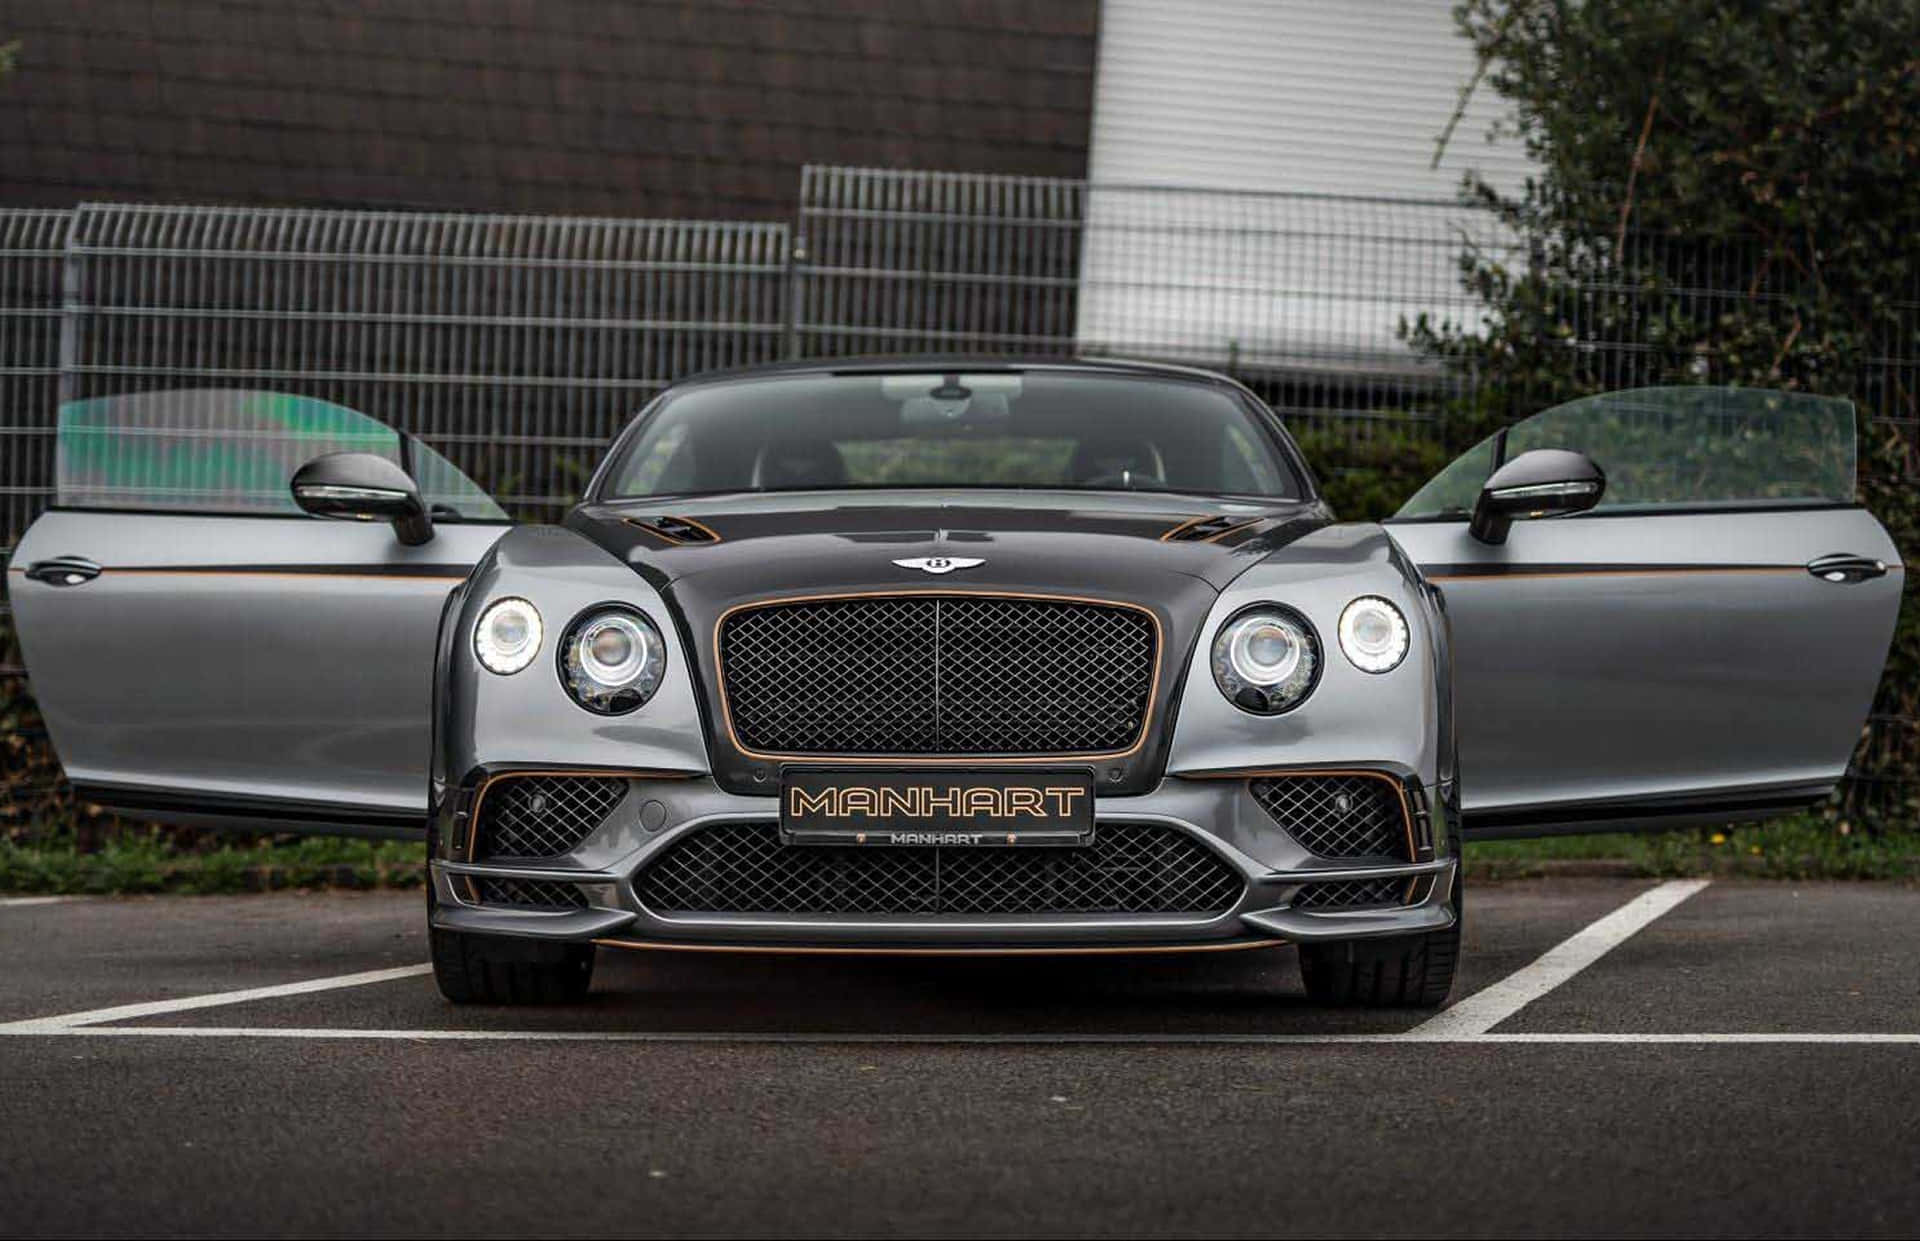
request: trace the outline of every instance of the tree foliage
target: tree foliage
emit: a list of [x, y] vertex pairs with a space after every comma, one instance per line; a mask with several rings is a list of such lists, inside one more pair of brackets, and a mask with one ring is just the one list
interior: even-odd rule
[[[1911, 0], [1645, 0], [1589, 5], [1567, 0], [1465, 0], [1454, 12], [1486, 68], [1485, 85], [1511, 103], [1512, 125], [1538, 172], [1511, 196], [1470, 179], [1466, 195], [1496, 212], [1519, 242], [1511, 251], [1464, 253], [1463, 280], [1487, 308], [1477, 323], [1418, 321], [1407, 332], [1415, 347], [1475, 377], [1473, 402], [1455, 412], [1454, 444], [1563, 400], [1618, 387], [1695, 382], [1765, 386], [1852, 398], [1861, 411], [1861, 498], [1891, 530], [1909, 566], [1920, 560], [1920, 204], [1913, 181], [1920, 158], [1920, 7]], [[1844, 810], [1911, 825], [1920, 811], [1920, 607], [1911, 571], [1899, 632]]]

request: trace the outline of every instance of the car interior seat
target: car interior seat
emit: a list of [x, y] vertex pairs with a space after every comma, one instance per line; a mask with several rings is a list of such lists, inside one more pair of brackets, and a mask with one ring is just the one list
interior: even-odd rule
[[790, 439], [770, 441], [761, 448], [755, 459], [752, 475], [752, 486], [756, 489], [805, 489], [841, 487], [848, 483], [848, 475], [844, 459], [836, 446], [827, 441]]
[[1084, 486], [1101, 479], [1123, 487], [1165, 486], [1165, 463], [1156, 446], [1144, 438], [1129, 436], [1086, 439], [1078, 443], [1068, 463], [1067, 477], [1071, 484]]

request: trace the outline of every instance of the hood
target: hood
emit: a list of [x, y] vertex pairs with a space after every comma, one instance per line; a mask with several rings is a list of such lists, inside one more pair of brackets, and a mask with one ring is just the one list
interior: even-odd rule
[[[697, 576], [697, 593], [745, 597], [829, 590], [867, 590], [940, 584], [944, 587], [1084, 591], [1133, 597], [1157, 578], [1195, 578], [1217, 592], [1264, 556], [1332, 520], [1319, 502], [1239, 502], [1149, 493], [895, 491], [764, 493], [582, 506], [565, 523], [625, 562], [663, 591]], [[894, 565], [895, 560], [936, 558], [984, 562], [937, 575]]]
[[[764, 493], [657, 502], [581, 506], [565, 523], [635, 569], [662, 593], [694, 658], [699, 695], [708, 722], [713, 774], [724, 789], [750, 795], [777, 791], [779, 759], [741, 749], [726, 726], [716, 641], [720, 620], [739, 605], [809, 596], [940, 593], [1067, 596], [1133, 605], [1153, 612], [1159, 631], [1156, 684], [1176, 688], [1211, 606], [1229, 582], [1275, 550], [1330, 522], [1330, 514], [1318, 502], [1242, 503], [1140, 493], [889, 491], [882, 493]], [[1137, 748], [1101, 763], [1103, 796], [1150, 790], [1163, 768], [1174, 704], [1172, 692], [1158, 695]]]

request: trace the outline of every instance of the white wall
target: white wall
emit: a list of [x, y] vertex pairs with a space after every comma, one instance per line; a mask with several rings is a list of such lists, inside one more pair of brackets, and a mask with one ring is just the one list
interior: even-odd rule
[[1435, 145], [1474, 66], [1471, 45], [1453, 29], [1450, 0], [1104, 0], [1101, 10], [1089, 177], [1094, 181], [1212, 186], [1221, 188], [1451, 198], [1470, 165], [1505, 189], [1516, 186], [1528, 166], [1516, 142], [1487, 145], [1484, 136], [1502, 104], [1484, 84], [1474, 95], [1437, 171], [1429, 168]]
[[[1472, 46], [1453, 29], [1449, 0], [1105, 0], [1102, 9], [1089, 177], [1098, 186], [1202, 186], [1226, 190], [1453, 200], [1470, 165], [1504, 189], [1516, 188], [1528, 165], [1516, 142], [1488, 145], [1484, 135], [1503, 104], [1482, 84], [1436, 169], [1430, 166], [1435, 144], [1473, 70]], [[1226, 195], [1160, 195], [1096, 188], [1090, 199], [1079, 334], [1085, 346], [1212, 356], [1231, 348], [1244, 359], [1328, 365], [1393, 365], [1406, 359], [1395, 335], [1401, 315], [1447, 311], [1459, 298], [1453, 258], [1462, 229], [1492, 240], [1486, 221], [1451, 206], [1395, 206]]]

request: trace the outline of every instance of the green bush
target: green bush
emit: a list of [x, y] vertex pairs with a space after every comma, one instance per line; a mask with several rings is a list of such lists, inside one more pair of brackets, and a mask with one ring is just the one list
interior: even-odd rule
[[1355, 439], [1344, 428], [1299, 430], [1294, 436], [1316, 470], [1326, 498], [1340, 519], [1347, 521], [1379, 520], [1391, 515], [1407, 498], [1446, 464], [1451, 454], [1425, 430], [1380, 429], [1367, 439]]

